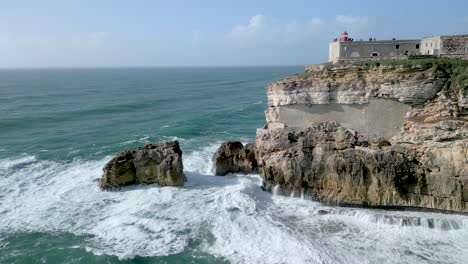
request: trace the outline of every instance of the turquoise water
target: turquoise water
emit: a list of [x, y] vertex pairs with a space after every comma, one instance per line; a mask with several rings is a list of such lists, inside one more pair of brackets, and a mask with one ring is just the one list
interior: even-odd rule
[[[261, 180], [258, 175], [217, 177], [211, 175], [211, 157], [219, 143], [226, 140], [252, 141], [256, 128], [263, 126], [266, 103], [265, 84], [285, 76], [303, 71], [303, 67], [246, 67], [242, 68], [163, 68], [0, 70], [0, 263], [463, 263], [468, 257], [468, 220], [466, 216], [329, 207], [304, 199], [273, 195], [260, 191]], [[182, 188], [150, 186], [134, 186], [111, 192], [100, 191], [95, 181], [100, 176], [103, 165], [118, 151], [146, 143], [178, 139], [182, 145], [185, 171], [189, 182]], [[330, 212], [323, 216], [322, 210]]]
[[115, 153], [124, 147], [138, 145], [145, 141], [154, 141], [167, 140], [176, 137], [186, 141], [184, 145], [186, 150], [191, 150], [216, 140], [248, 138], [254, 137], [256, 127], [261, 127], [264, 122], [263, 111], [266, 105], [266, 99], [264, 87], [266, 83], [287, 75], [302, 71], [301, 67], [272, 68], [221, 68], [153, 69], [149, 68], [115, 69], [13, 70], [0, 70], [0, 90], [2, 94], [0, 101], [0, 112], [4, 113], [0, 119], [2, 149], [1, 158], [26, 153], [43, 159], [68, 160], [75, 158], [91, 159]]

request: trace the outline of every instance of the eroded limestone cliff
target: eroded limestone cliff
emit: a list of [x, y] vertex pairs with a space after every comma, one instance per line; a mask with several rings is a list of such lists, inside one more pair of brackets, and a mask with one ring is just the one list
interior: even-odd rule
[[413, 207], [463, 212], [468, 212], [468, 62], [459, 60], [420, 60], [360, 63], [340, 65], [323, 65], [307, 66], [305, 73], [289, 77], [267, 85], [268, 107], [266, 111], [266, 127], [257, 130], [255, 144], [255, 157], [259, 172], [264, 178], [263, 186], [265, 190], [279, 189], [286, 195], [306, 193], [317, 200], [355, 205]]
[[269, 190], [276, 185], [286, 192], [308, 191], [315, 199], [336, 201], [344, 204], [386, 206], [407, 206], [468, 212], [468, 106], [467, 102], [468, 78], [468, 62], [456, 60], [423, 60], [405, 62], [308, 66], [305, 73], [289, 77], [268, 85], [267, 92], [269, 106], [266, 112], [267, 124], [264, 129], [258, 129], [255, 143], [257, 161], [264, 180], [264, 187]]

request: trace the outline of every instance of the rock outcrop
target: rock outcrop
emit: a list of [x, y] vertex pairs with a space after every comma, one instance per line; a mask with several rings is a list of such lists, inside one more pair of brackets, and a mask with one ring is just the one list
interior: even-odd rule
[[[339, 65], [320, 65], [308, 66], [305, 73], [288, 77], [266, 86], [269, 107], [266, 111], [266, 127], [257, 130], [253, 158], [263, 179], [263, 189], [290, 195], [304, 193], [317, 200], [349, 205], [387, 207], [409, 207], [464, 212], [468, 211], [468, 61], [441, 59], [418, 60], [377, 62], [367, 62]], [[224, 155], [219, 164], [222, 172], [233, 170], [243, 172], [233, 165], [240, 162], [234, 155]]]
[[[306, 192], [317, 200], [338, 202], [344, 204], [378, 206], [405, 206], [464, 212], [468, 212], [468, 110], [467, 106], [468, 78], [468, 63], [456, 60], [424, 60], [418, 61], [391, 62], [381, 66], [379, 62], [353, 64], [308, 66], [305, 73], [283, 79], [267, 86], [269, 107], [266, 111], [267, 123], [265, 129], [258, 129], [255, 144], [255, 151], [260, 173], [264, 179], [264, 189], [269, 190], [276, 186], [286, 193], [297, 192]], [[385, 123], [400, 124], [397, 130], [387, 133], [392, 127], [385, 127]], [[385, 99], [401, 103], [403, 107], [385, 105]]]
[[213, 163], [213, 173], [218, 176], [223, 176], [229, 173], [243, 173], [247, 174], [251, 173], [255, 173], [257, 169], [257, 163], [255, 158], [254, 149], [254, 144], [250, 143], [243, 146], [242, 142], [234, 141], [223, 142], [214, 155], [212, 159]]
[[416, 63], [412, 65], [401, 65], [397, 64], [381, 65], [352, 64], [338, 65], [311, 65], [306, 67], [306, 72], [302, 74], [291, 76], [270, 84], [266, 87], [269, 107], [303, 104], [307, 105], [336, 103], [341, 104], [361, 104], [368, 103], [370, 99], [377, 98], [395, 99], [404, 103], [421, 104], [434, 97], [438, 91], [442, 90], [449, 77], [445, 72], [439, 70], [432, 63]]
[[107, 163], [103, 169], [103, 175], [100, 181], [100, 187], [104, 189], [134, 184], [149, 184], [156, 183], [162, 186], [182, 186], [185, 181], [185, 177], [183, 173], [182, 152], [177, 141], [169, 142], [155, 144], [148, 144], [142, 147], [126, 150], [116, 155], [112, 160]]
[[453, 105], [447, 108], [455, 115], [462, 112], [461, 106], [466, 105], [465, 87], [468, 77], [466, 68], [468, 63], [451, 60], [424, 60], [422, 61], [395, 61], [384, 65], [363, 63], [339, 65], [320, 65], [308, 66], [305, 73], [291, 76], [267, 85], [268, 107], [266, 111], [267, 126], [271, 128], [292, 127], [305, 127], [314, 122], [336, 121], [348, 128], [352, 128], [359, 132], [369, 134], [373, 133], [382, 136], [396, 136], [406, 120], [406, 113], [416, 108], [420, 108], [442, 93], [446, 92], [446, 97], [453, 99]]
[[285, 193], [298, 193], [305, 192], [316, 200], [337, 202], [343, 204], [377, 206], [399, 206], [420, 207], [444, 210], [468, 211], [468, 175], [462, 176], [466, 171], [466, 163], [468, 156], [466, 142], [457, 142], [449, 146], [436, 146], [421, 148], [409, 144], [391, 143], [385, 140], [371, 141], [377, 138], [368, 138], [349, 128], [345, 128], [334, 122], [315, 123], [303, 130], [276, 130], [258, 129], [256, 143], [257, 158], [261, 174], [264, 178], [264, 189], [271, 190], [276, 185]]

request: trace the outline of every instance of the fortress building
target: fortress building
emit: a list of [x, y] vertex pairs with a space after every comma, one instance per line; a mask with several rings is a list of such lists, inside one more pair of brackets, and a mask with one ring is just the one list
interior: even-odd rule
[[366, 41], [361, 40], [357, 41], [349, 37], [349, 33], [345, 31], [341, 36], [330, 43], [329, 52], [329, 62], [336, 63], [350, 61], [354, 61], [374, 59], [406, 59], [410, 56], [427, 55], [438, 57], [463, 58], [468, 60], [468, 35], [436, 36], [421, 39], [403, 40], [391, 39], [393, 40], [377, 40], [374, 38], [370, 38]]

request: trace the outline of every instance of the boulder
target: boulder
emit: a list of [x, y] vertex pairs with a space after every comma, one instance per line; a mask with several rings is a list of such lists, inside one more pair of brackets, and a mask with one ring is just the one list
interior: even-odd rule
[[255, 173], [257, 169], [257, 163], [255, 158], [254, 145], [253, 143], [246, 144], [244, 147], [241, 142], [235, 141], [229, 141], [221, 144], [212, 159], [213, 163], [213, 171], [215, 175], [219, 176], [223, 176], [229, 173], [245, 173], [243, 174]]
[[162, 186], [182, 186], [186, 180], [183, 171], [182, 152], [177, 141], [167, 142], [155, 144], [148, 144], [142, 147], [126, 150], [118, 154], [111, 160], [107, 163], [103, 169], [103, 175], [100, 181], [100, 187], [104, 189], [134, 184], [151, 184], [156, 183]]

